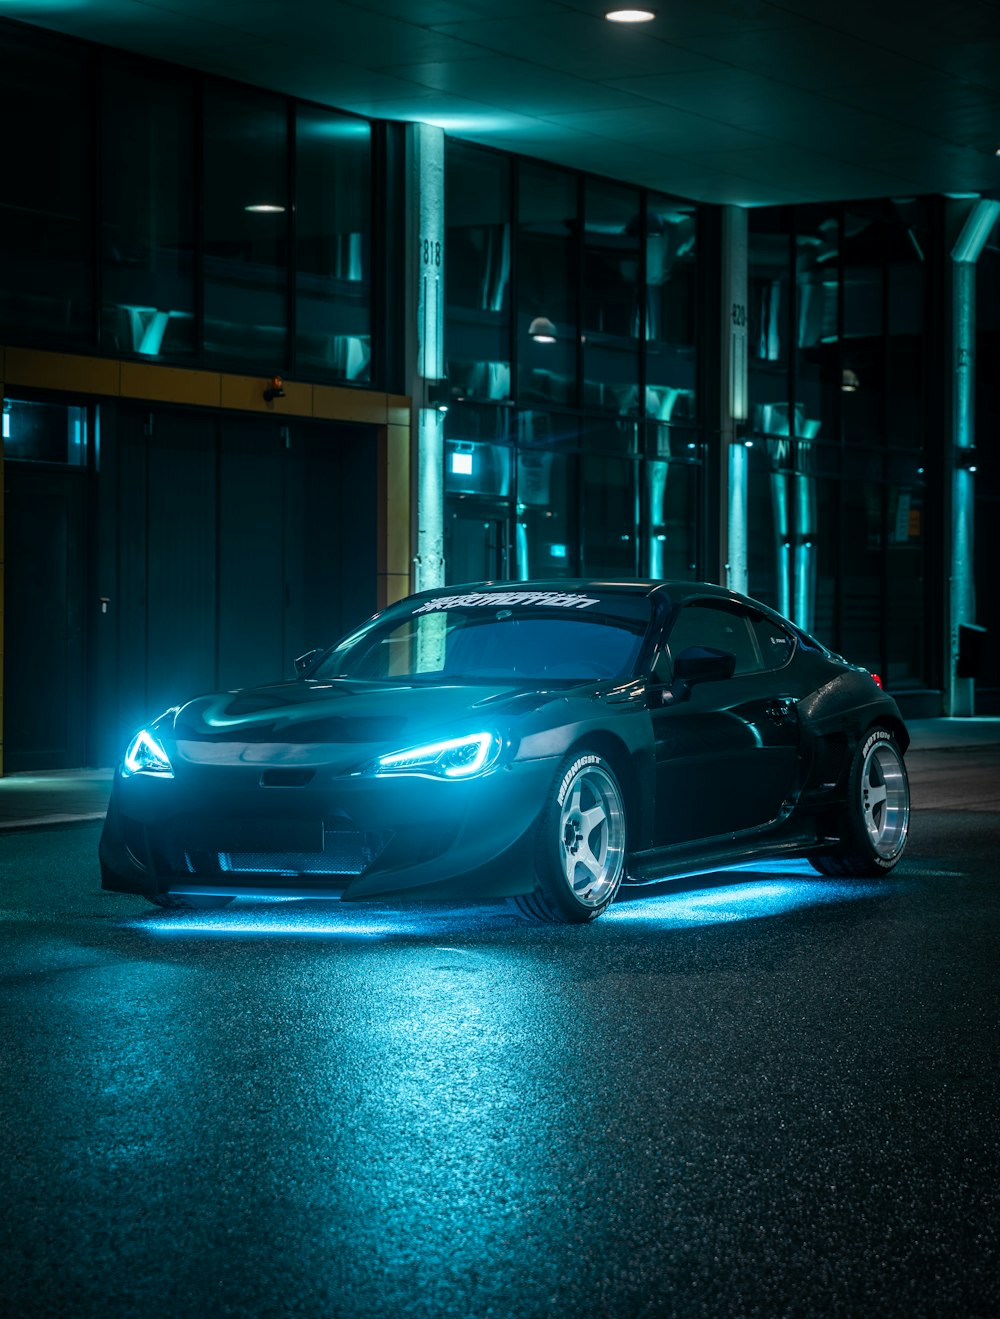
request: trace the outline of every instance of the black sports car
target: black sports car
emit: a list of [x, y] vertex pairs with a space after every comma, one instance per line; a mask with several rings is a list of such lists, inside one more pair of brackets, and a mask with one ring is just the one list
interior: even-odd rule
[[881, 875], [895, 867], [906, 844], [910, 804], [903, 757], [909, 738], [895, 703], [867, 671], [844, 661], [768, 607], [705, 583], [581, 581], [481, 584], [424, 592], [385, 609], [333, 648], [301, 657], [296, 680], [196, 698], [168, 711], [134, 734], [117, 773], [99, 850], [104, 888], [141, 894], [160, 906], [218, 906], [240, 896], [510, 898], [526, 917], [557, 922], [590, 922], [608, 907], [621, 886], [768, 857], [803, 855], [823, 874], [853, 877]]

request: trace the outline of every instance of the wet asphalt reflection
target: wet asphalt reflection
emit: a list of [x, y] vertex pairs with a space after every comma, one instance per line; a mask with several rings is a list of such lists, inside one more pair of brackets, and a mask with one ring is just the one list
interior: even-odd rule
[[691, 879], [630, 895], [592, 928], [524, 926], [502, 907], [393, 907], [311, 902], [241, 902], [219, 912], [166, 912], [98, 890], [95, 824], [0, 837], [3, 965], [0, 1300], [10, 1315], [312, 1315], [335, 1316], [984, 1315], [998, 1313], [998, 885], [993, 814], [926, 810], [917, 817], [910, 856], [896, 879], [856, 885], [826, 881], [797, 863]]

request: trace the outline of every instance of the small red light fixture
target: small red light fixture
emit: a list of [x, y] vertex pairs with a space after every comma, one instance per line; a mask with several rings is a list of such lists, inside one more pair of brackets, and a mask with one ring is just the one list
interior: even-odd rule
[[875, 684], [880, 690], [884, 690], [884, 685], [881, 677], [878, 673], [872, 672], [870, 675]]
[[283, 381], [282, 377], [276, 375], [271, 378], [263, 392], [263, 398], [267, 403], [271, 403], [276, 398], [280, 398], [285, 397], [285, 391], [283, 387]]

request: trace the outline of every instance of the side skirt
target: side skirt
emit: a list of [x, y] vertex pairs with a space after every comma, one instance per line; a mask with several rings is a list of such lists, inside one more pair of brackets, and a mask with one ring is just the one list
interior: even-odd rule
[[784, 833], [781, 837], [744, 839], [721, 839], [649, 850], [633, 854], [628, 858], [626, 884], [640, 885], [674, 877], [708, 873], [731, 866], [760, 859], [816, 855], [832, 849], [838, 840], [820, 836], [814, 829]]

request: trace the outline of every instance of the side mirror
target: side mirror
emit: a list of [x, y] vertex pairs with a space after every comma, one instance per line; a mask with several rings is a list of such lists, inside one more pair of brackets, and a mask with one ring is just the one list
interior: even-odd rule
[[318, 660], [325, 652], [323, 648], [314, 648], [294, 660], [294, 666], [297, 675], [301, 675], [308, 671]]
[[691, 646], [680, 653], [674, 661], [673, 672], [675, 682], [683, 682], [689, 686], [699, 682], [727, 679], [734, 674], [736, 659], [734, 654], [709, 647]]
[[653, 686], [648, 689], [647, 699], [651, 708], [660, 708], [684, 702], [689, 696], [691, 687], [697, 683], [730, 678], [734, 673], [736, 660], [734, 654], [709, 647], [693, 646], [687, 648], [676, 657], [673, 664], [673, 682], [668, 686]]

